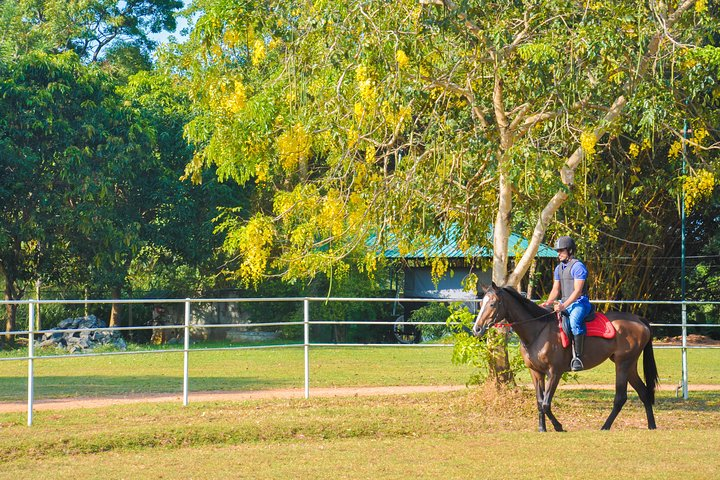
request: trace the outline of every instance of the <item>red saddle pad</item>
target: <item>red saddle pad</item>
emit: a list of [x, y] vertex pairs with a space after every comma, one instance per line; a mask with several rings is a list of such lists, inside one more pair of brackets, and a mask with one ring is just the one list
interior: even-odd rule
[[[603, 313], [596, 312], [592, 320], [586, 322], [586, 335], [600, 337], [608, 339], [614, 338], [616, 334], [616, 331], [613, 325]], [[563, 348], [568, 348], [570, 341], [561, 326], [560, 331]]]

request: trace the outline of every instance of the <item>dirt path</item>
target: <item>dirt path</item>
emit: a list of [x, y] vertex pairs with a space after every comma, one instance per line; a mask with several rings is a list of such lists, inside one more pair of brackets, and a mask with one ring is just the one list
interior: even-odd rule
[[[134, 394], [130, 395], [106, 397], [81, 397], [69, 399], [48, 399], [36, 400], [33, 405], [34, 411], [49, 411], [88, 408], [100, 408], [115, 405], [122, 405], [140, 403], [158, 403], [167, 402], [182, 403], [182, 394]], [[468, 388], [463, 385], [444, 385], [442, 386], [403, 386], [310, 388], [310, 397], [338, 397], [388, 395], [399, 395], [421, 393], [451, 392]], [[190, 392], [189, 402], [235, 401], [259, 399], [287, 399], [304, 397], [304, 389], [282, 389], [247, 391], [222, 391]], [[600, 390], [613, 390], [615, 386], [592, 384], [565, 384], [558, 388], [562, 390], [579, 390], [583, 389]], [[19, 413], [27, 411], [27, 402], [2, 402], [0, 406], [0, 413]], [[689, 385], [689, 391], [709, 391], [720, 390], [720, 385]], [[678, 387], [674, 385], [659, 385], [661, 391], [677, 391]]]

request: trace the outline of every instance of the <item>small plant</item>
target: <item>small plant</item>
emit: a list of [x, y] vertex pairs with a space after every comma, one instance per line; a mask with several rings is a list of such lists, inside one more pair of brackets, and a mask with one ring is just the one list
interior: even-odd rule
[[411, 322], [434, 322], [438, 324], [428, 324], [424, 323], [416, 326], [421, 332], [424, 340], [436, 340], [444, 336], [449, 333], [448, 328], [445, 323], [449, 317], [451, 313], [446, 305], [439, 303], [431, 303], [412, 312], [411, 317]]
[[[464, 306], [454, 308], [447, 320], [447, 326], [454, 335], [454, 347], [452, 357], [452, 362], [457, 365], [470, 365], [476, 369], [468, 381], [468, 384], [481, 384], [486, 382], [491, 375], [490, 366], [493, 352], [505, 343], [504, 334], [495, 328], [490, 328], [481, 340], [471, 334], [472, 328], [476, 317]], [[508, 343], [508, 351], [510, 362], [509, 369], [514, 375], [526, 367], [519, 352], [519, 344]]]

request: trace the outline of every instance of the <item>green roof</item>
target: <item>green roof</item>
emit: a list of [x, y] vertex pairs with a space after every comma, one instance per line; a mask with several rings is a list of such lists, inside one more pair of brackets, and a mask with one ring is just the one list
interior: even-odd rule
[[[388, 242], [389, 247], [384, 252], [385, 258], [404, 258], [408, 259], [419, 258], [446, 258], [450, 259], [469, 258], [491, 258], [493, 254], [492, 249], [480, 246], [471, 246], [466, 252], [457, 245], [459, 230], [456, 226], [451, 228], [441, 237], [430, 237], [428, 245], [409, 252], [402, 256], [394, 238], [390, 238]], [[523, 252], [528, 248], [528, 240], [515, 233], [511, 233], [508, 242], [508, 253]], [[536, 256], [542, 258], [557, 258], [557, 252], [545, 244], [541, 244]], [[492, 228], [488, 235], [488, 240], [492, 239]], [[369, 240], [374, 243], [374, 236]]]

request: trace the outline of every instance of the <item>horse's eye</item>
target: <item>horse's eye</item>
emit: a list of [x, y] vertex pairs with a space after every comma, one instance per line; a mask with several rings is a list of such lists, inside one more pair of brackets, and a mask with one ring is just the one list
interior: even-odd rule
[[498, 302], [492, 302], [490, 305], [490, 307], [495, 308], [497, 303]]

